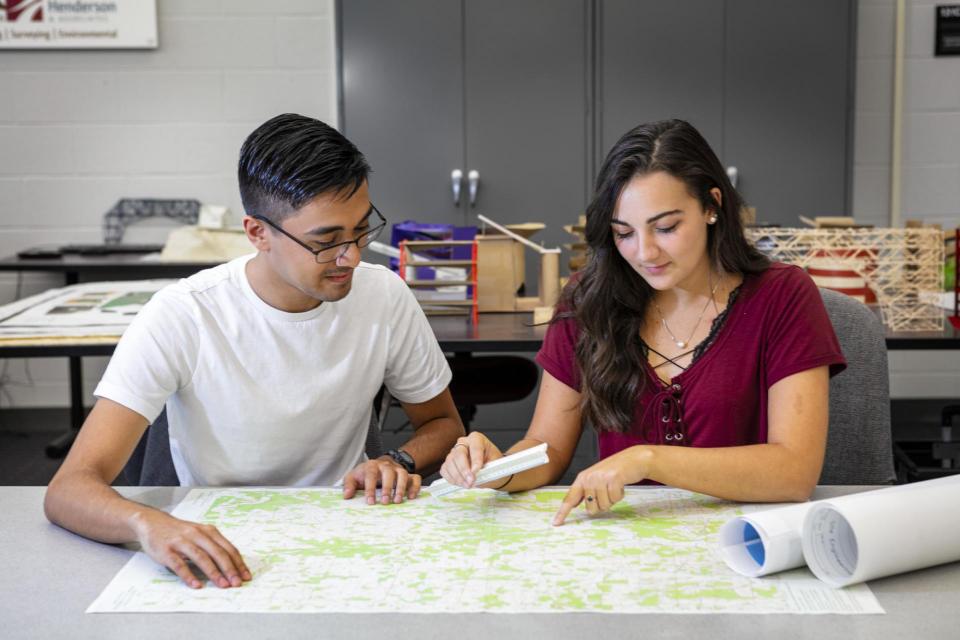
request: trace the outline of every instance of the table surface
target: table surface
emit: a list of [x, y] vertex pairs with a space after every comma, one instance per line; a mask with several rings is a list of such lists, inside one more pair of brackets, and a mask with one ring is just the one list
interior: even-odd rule
[[14, 255], [0, 258], [0, 271], [22, 271], [71, 272], [102, 275], [106, 272], [112, 271], [120, 275], [129, 270], [146, 270], [162, 273], [168, 273], [170, 277], [182, 277], [222, 263], [222, 261], [160, 261], [155, 254], [119, 254], [97, 255], [66, 254], [58, 258], [20, 258]]
[[[870, 582], [871, 587], [887, 614], [879, 615], [593, 614], [214, 614], [87, 614], [83, 613], [134, 552], [123, 547], [92, 542], [48, 523], [41, 508], [45, 487], [0, 487], [3, 522], [0, 532], [0, 612], [3, 638], [83, 638], [141, 640], [192, 637], [208, 640], [256, 637], [287, 638], [349, 637], [357, 639], [395, 637], [399, 629], [403, 638], [573, 638], [596, 637], [693, 638], [814, 638], [821, 640], [860, 638], [956, 638], [960, 627], [960, 562]], [[188, 492], [187, 488], [123, 488], [118, 488], [124, 495], [169, 511]], [[818, 487], [814, 498], [824, 498], [869, 488], [864, 487]]]
[[[480, 315], [478, 324], [473, 324], [467, 316], [429, 316], [428, 319], [442, 350], [449, 352], [510, 352], [514, 353], [535, 352], [539, 350], [547, 329], [546, 325], [532, 326], [532, 313], [486, 313]], [[112, 354], [116, 346], [116, 339], [106, 338], [84, 339], [54, 339], [46, 338], [41, 340], [19, 341], [14, 344], [0, 344], [0, 358], [25, 357], [104, 356]]]
[[[544, 326], [532, 327], [532, 313], [482, 313], [478, 324], [472, 324], [467, 316], [431, 316], [430, 321], [443, 350], [453, 352], [533, 352], [538, 351], [546, 330]], [[69, 273], [75, 277], [82, 276], [109, 277], [111, 272], [124, 279], [136, 275], [140, 277], [183, 277], [218, 263], [202, 262], [161, 262], [157, 260], [144, 260], [142, 255], [132, 254], [125, 255], [87, 256], [69, 254], [57, 259], [26, 259], [10, 256], [0, 259], [0, 271], [47, 271]], [[893, 350], [915, 350], [960, 349], [960, 331], [945, 320], [944, 330], [937, 332], [886, 332], [887, 348]], [[0, 357], [38, 357], [110, 355], [115, 345], [65, 341], [59, 344], [36, 347], [0, 346]]]
[[[467, 316], [430, 316], [428, 319], [442, 349], [448, 352], [497, 352], [532, 353], [539, 350], [547, 329], [545, 325], [532, 325], [532, 313], [482, 313], [477, 324], [473, 324]], [[95, 340], [67, 339], [52, 341], [48, 340], [34, 344], [0, 345], [0, 357], [53, 357], [76, 356], [105, 356], [113, 354], [116, 344], [114, 340], [100, 338]], [[942, 332], [887, 332], [886, 343], [888, 350], [919, 350], [960, 349], [960, 332], [948, 323]]]

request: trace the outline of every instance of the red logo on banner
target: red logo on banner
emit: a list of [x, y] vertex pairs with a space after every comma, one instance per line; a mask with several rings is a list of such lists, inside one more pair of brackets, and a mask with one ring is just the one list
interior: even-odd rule
[[8, 22], [26, 21], [39, 22], [43, 22], [43, 0], [0, 0], [0, 8], [3, 10], [3, 14]]

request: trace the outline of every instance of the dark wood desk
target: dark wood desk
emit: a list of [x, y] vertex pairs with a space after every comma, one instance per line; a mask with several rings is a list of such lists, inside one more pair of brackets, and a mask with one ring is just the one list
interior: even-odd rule
[[[493, 352], [532, 353], [540, 349], [547, 326], [530, 326], [533, 313], [482, 313], [476, 326], [466, 316], [432, 316], [428, 319], [442, 350], [451, 353], [488, 353]], [[93, 340], [73, 339], [58, 341], [51, 340], [36, 344], [0, 345], [0, 358], [61, 357], [111, 356], [118, 341], [106, 337]]]
[[[533, 353], [539, 349], [546, 331], [546, 326], [531, 327], [532, 313], [484, 313], [475, 326], [466, 316], [430, 316], [430, 323], [444, 352], [461, 354], [498, 352]], [[87, 257], [70, 255], [57, 259], [23, 259], [15, 257], [0, 258], [0, 271], [41, 271], [63, 273], [67, 285], [87, 279], [100, 280], [109, 279], [114, 280], [185, 277], [214, 264], [210, 263], [173, 263], [143, 260], [141, 256], [127, 255]], [[71, 413], [72, 430], [47, 447], [48, 454], [55, 458], [65, 454], [85, 417], [83, 402], [81, 358], [85, 356], [110, 356], [117, 342], [108, 340], [88, 341], [70, 341], [64, 340], [47, 344], [9, 345], [0, 346], [0, 358], [33, 357], [68, 357], [70, 364]], [[925, 350], [960, 349], [960, 331], [945, 321], [945, 328], [939, 332], [887, 332], [886, 345], [889, 350]]]
[[[546, 326], [531, 327], [532, 313], [516, 314], [481, 314], [479, 324], [472, 324], [468, 317], [452, 316], [438, 316], [428, 318], [442, 350], [449, 353], [460, 354], [500, 352], [525, 353], [536, 352], [541, 346]], [[60, 341], [48, 341], [44, 344], [0, 345], [0, 358], [66, 357], [70, 359], [71, 415], [71, 429], [47, 445], [46, 452], [49, 457], [58, 458], [66, 454], [85, 418], [82, 387], [81, 358], [85, 356], [111, 356], [118, 341], [103, 338], [94, 340], [77, 339]]]
[[[546, 330], [546, 325], [532, 326], [532, 313], [484, 313], [479, 315], [479, 322], [475, 325], [465, 316], [430, 316], [429, 321], [441, 347], [446, 352], [461, 353], [494, 352], [532, 353], [540, 349]], [[0, 346], [0, 357], [57, 357], [108, 356], [112, 354], [116, 343], [112, 341], [86, 342], [79, 340], [59, 342], [55, 344]], [[960, 350], [960, 330], [954, 328], [947, 322], [943, 330], [938, 332], [886, 332], [886, 345], [888, 350]]]
[[83, 256], [76, 254], [68, 254], [60, 258], [27, 259], [11, 256], [0, 259], [0, 272], [18, 272], [31, 271], [63, 274], [65, 285], [75, 284], [83, 280], [122, 280], [156, 278], [175, 278], [186, 277], [200, 270], [219, 264], [219, 262], [161, 262], [157, 260], [144, 260], [142, 255], [130, 254], [120, 254], [100, 256]]
[[[886, 342], [888, 350], [953, 350], [960, 349], [960, 329], [954, 327], [949, 321], [949, 317], [945, 317], [945, 323], [944, 329], [938, 332], [898, 332], [886, 331]], [[945, 316], [950, 315], [945, 312]]]

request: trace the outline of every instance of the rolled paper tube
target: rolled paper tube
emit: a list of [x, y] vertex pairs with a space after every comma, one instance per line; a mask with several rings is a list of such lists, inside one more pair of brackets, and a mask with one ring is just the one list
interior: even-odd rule
[[802, 545], [804, 557], [812, 572], [825, 583], [835, 587], [842, 587], [878, 578], [960, 560], [960, 475], [817, 502], [805, 515], [802, 532]]
[[729, 567], [740, 574], [752, 577], [762, 576], [798, 567], [804, 564], [800, 535], [803, 519], [814, 503], [802, 503], [753, 513], [733, 518], [724, 524], [719, 533], [721, 556]]
[[[722, 526], [719, 533], [720, 555], [730, 568], [743, 575], [757, 577], [799, 567], [807, 563], [804, 552], [802, 539], [804, 519], [814, 506], [823, 502], [834, 504], [860, 500], [873, 495], [883, 496], [941, 485], [960, 487], [960, 476], [896, 486], [846, 496], [826, 501], [813, 502], [777, 507], [733, 518]], [[886, 498], [880, 497], [882, 505]]]

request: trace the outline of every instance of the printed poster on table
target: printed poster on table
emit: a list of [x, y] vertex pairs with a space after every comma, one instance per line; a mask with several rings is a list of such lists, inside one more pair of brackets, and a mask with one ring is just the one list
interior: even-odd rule
[[155, 49], [158, 45], [156, 0], [0, 0], [0, 49]]

